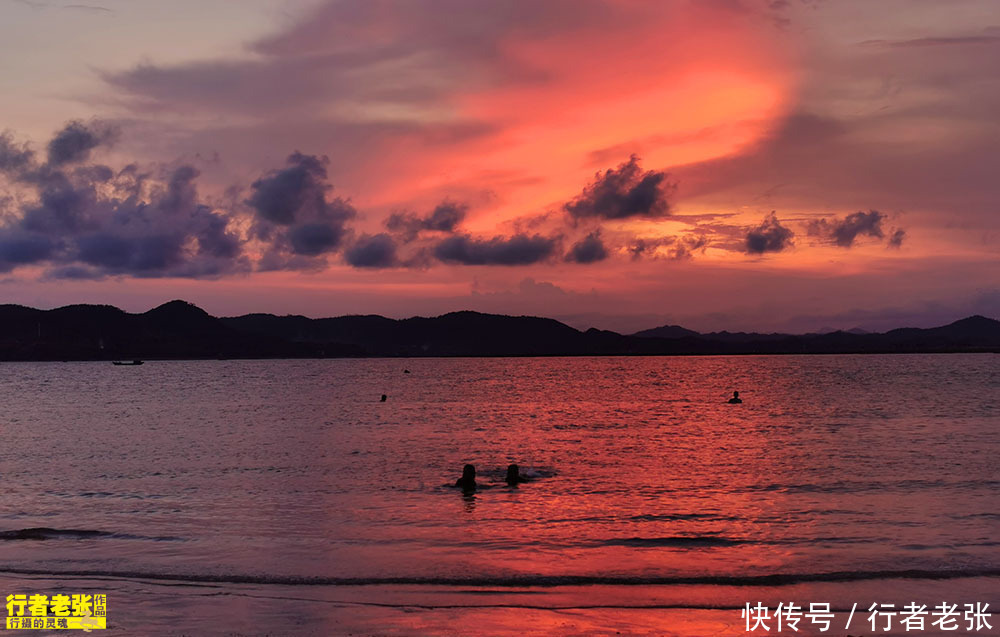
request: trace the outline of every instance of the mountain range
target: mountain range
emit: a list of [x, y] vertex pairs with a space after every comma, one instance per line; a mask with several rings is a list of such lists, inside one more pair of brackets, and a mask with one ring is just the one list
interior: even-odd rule
[[185, 301], [173, 301], [137, 315], [107, 305], [74, 305], [45, 311], [17, 305], [0, 305], [0, 360], [99, 360], [120, 359], [265, 358], [463, 356], [648, 355], [971, 352], [1000, 352], [1000, 321], [981, 316], [969, 317], [944, 326], [928, 329], [902, 328], [883, 333], [844, 332], [802, 335], [717, 332], [704, 334], [672, 324], [627, 335], [596, 329], [581, 331], [549, 318], [510, 316], [461, 311], [430, 318], [417, 317], [399, 320], [373, 315], [312, 319], [303, 316], [260, 314], [218, 318]]

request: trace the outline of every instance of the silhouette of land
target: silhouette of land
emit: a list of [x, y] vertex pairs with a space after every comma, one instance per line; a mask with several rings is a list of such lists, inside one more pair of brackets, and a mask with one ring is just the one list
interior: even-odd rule
[[1000, 321], [977, 315], [932, 329], [902, 328], [883, 333], [838, 332], [800, 335], [716, 332], [704, 334], [671, 325], [627, 335], [595, 329], [580, 331], [550, 318], [494, 315], [463, 311], [432, 318], [391, 319], [375, 315], [312, 319], [306, 317], [254, 314], [220, 319], [185, 301], [172, 301], [144, 313], [132, 314], [111, 306], [75, 305], [45, 311], [16, 305], [0, 305], [0, 361], [256, 358], [626, 355], [1000, 352]]

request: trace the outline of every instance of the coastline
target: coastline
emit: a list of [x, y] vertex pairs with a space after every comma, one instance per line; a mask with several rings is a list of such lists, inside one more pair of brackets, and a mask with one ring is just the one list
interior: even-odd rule
[[[923, 603], [943, 593], [957, 602], [979, 590], [978, 602], [986, 599], [1000, 602], [1000, 578], [973, 578], [952, 581], [947, 585], [901, 579], [884, 580], [859, 588], [841, 584], [770, 587], [579, 586], [497, 588], [476, 586], [354, 586], [216, 585], [121, 578], [22, 577], [0, 574], [0, 588], [31, 593], [61, 588], [108, 594], [108, 634], [211, 635], [254, 637], [289, 634], [308, 635], [340, 634], [363, 635], [467, 634], [471, 626], [480, 635], [657, 635], [682, 637], [696, 635], [823, 635], [836, 636], [872, 634], [865, 597], [891, 586], [894, 601], [907, 593]], [[744, 600], [769, 604], [792, 600], [799, 603], [809, 599], [831, 601], [833, 617], [828, 631], [803, 623], [798, 631], [770, 629], [747, 632], [742, 613]], [[916, 634], [898, 625], [885, 632], [880, 624], [876, 633], [890, 635]], [[962, 626], [951, 635], [976, 635]], [[850, 598], [860, 603], [852, 618]], [[993, 595], [981, 592], [991, 586]]]

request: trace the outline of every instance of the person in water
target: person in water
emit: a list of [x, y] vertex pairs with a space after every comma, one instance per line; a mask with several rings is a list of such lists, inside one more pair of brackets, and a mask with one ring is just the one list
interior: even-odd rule
[[739, 397], [739, 393], [738, 391], [734, 391], [733, 393], [733, 397], [728, 400], [729, 405], [730, 404], [740, 404], [743, 402]]
[[522, 476], [519, 472], [519, 468], [517, 464], [510, 464], [507, 469], [505, 481], [510, 486], [516, 486], [520, 483], [529, 481], [528, 477]]
[[454, 486], [462, 488], [462, 490], [467, 492], [476, 490], [476, 470], [473, 464], [466, 464], [463, 469], [462, 477], [457, 480]]

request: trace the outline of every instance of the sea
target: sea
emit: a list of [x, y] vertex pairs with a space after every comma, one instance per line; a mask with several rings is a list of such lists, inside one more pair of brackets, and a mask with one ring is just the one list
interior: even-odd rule
[[[0, 595], [106, 595], [107, 635], [745, 635], [1000, 634], [1000, 356], [993, 354], [888, 355], [148, 361], [140, 367], [94, 362], [0, 363]], [[465, 464], [476, 465], [478, 489], [470, 493], [453, 487]], [[530, 480], [512, 488], [503, 479], [511, 462]], [[743, 404], [726, 402], [735, 389]]]

